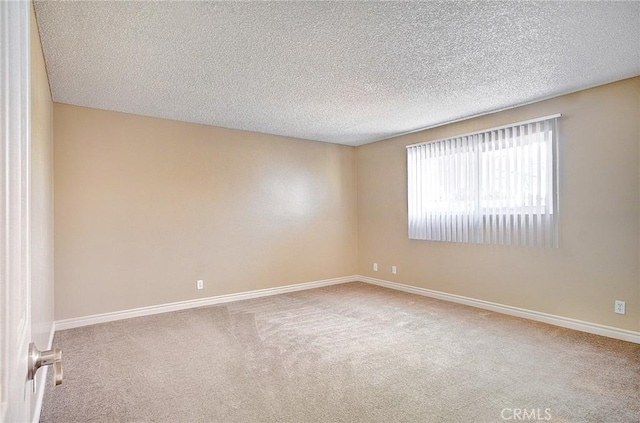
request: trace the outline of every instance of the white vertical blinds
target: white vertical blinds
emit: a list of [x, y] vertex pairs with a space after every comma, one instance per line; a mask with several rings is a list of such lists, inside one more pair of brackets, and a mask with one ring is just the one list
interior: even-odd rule
[[560, 114], [446, 139], [407, 146], [408, 192], [408, 226], [410, 239], [472, 243], [558, 247], [558, 222], [557, 121]]

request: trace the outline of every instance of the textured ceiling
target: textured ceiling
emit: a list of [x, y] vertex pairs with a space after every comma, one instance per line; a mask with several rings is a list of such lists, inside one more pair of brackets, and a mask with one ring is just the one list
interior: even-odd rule
[[570, 92], [640, 74], [640, 2], [414, 2], [130, 2], [75, 2], [37, 1], [36, 10], [53, 97], [58, 102], [157, 117], [351, 145], [359, 145], [422, 128]]

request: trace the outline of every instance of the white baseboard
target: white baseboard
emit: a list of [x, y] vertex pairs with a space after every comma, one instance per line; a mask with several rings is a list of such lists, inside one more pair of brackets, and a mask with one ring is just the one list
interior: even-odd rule
[[[49, 366], [44, 366], [41, 371], [37, 373], [36, 378], [37, 388], [36, 390], [35, 407], [33, 408], [32, 423], [38, 423], [40, 419], [42, 408], [44, 393], [45, 392], [47, 379]], [[50, 330], [49, 335], [48, 341], [45, 349], [49, 350], [53, 348], [53, 341], [56, 328], [55, 322], [52, 322]]]
[[520, 308], [422, 288], [359, 275], [350, 276], [271, 288], [217, 296], [113, 312], [63, 320], [55, 322], [55, 330], [63, 330], [124, 319], [225, 303], [310, 289], [350, 282], [359, 281], [405, 292], [457, 303], [558, 326], [640, 344], [640, 332], [622, 329], [555, 315]]
[[358, 280], [364, 282], [392, 289], [457, 303], [505, 314], [550, 324], [571, 329], [640, 344], [640, 332], [622, 329], [550, 314], [515, 307], [466, 297], [388, 281], [364, 276], [357, 276]]
[[264, 289], [244, 292], [170, 303], [159, 305], [119, 311], [57, 321], [55, 325], [56, 330], [63, 330], [113, 321], [168, 312], [200, 307], [236, 301], [280, 294], [310, 289], [356, 281], [358, 280], [357, 276], [348, 276], [337, 278]]

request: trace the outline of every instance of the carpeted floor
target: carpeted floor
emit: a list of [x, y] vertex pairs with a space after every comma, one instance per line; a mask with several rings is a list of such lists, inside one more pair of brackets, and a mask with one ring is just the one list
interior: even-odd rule
[[41, 422], [476, 422], [531, 420], [558, 422], [640, 422], [640, 345], [573, 331], [446, 302], [359, 283], [351, 283], [300, 292], [90, 326], [56, 333], [55, 344], [64, 350], [64, 385], [46, 390]]

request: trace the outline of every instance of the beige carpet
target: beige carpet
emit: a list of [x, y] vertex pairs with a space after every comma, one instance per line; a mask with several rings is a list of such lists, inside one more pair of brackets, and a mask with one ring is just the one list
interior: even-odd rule
[[121, 321], [57, 332], [54, 343], [64, 350], [65, 384], [47, 389], [42, 412], [42, 422], [490, 422], [517, 421], [516, 417], [556, 422], [640, 422], [640, 345], [572, 331], [472, 308], [359, 283], [349, 284]]

